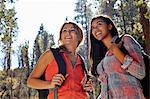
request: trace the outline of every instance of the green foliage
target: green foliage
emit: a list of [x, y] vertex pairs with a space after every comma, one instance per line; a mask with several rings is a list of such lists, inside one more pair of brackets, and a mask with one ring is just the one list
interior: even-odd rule
[[142, 0], [135, 0], [136, 5], [139, 6], [143, 4], [145, 2]]
[[4, 80], [6, 75], [6, 72], [2, 71], [0, 71], [0, 81]]
[[150, 7], [147, 12], [144, 14], [145, 18], [150, 20]]
[[[13, 89], [14, 90], [15, 89], [17, 84], [18, 84], [17, 81], [18, 80], [13, 77], [7, 76], [7, 73], [4, 71], [0, 71], [0, 80], [1, 78], [0, 82], [1, 80], [0, 85], [0, 92], [4, 93], [0, 96], [2, 99], [5, 97], [6, 99], [6, 97], [11, 95]], [[10, 71], [11, 73], [13, 72], [11, 71]]]
[[133, 28], [134, 26], [133, 31], [129, 32], [129, 34], [133, 36], [141, 45], [144, 45], [144, 41], [145, 41], [143, 33], [142, 25], [138, 22], [133, 25]]
[[[0, 94], [1, 92], [0, 96], [0, 99], [36, 99], [34, 98], [38, 95], [36, 90], [32, 89], [30, 89], [28, 88], [26, 82], [27, 78], [26, 74], [27, 76], [27, 68], [16, 68], [16, 69], [12, 71], [12, 70], [10, 71], [11, 75], [12, 76], [7, 76], [7, 73], [4, 71], [0, 71]], [[30, 97], [28, 93], [28, 91], [30, 91], [30, 95], [34, 96], [35, 97]]]
[[[147, 11], [144, 15], [144, 16], [146, 19], [150, 19], [150, 5], [147, 5], [150, 4], [150, 2], [149, 0], [134, 0], [137, 7], [143, 6], [144, 7], [148, 10]], [[149, 3], [148, 3], [148, 2], [149, 2]]]
[[8, 9], [8, 6], [13, 5], [11, 4], [15, 1], [13, 0], [1, 0], [0, 5], [0, 37], [2, 50], [1, 50], [4, 55], [3, 59], [4, 57], [4, 60], [3, 65], [7, 67], [4, 69], [10, 69], [11, 65], [11, 54], [13, 54], [14, 50], [13, 52], [12, 45], [13, 43], [16, 39], [18, 27], [17, 26], [17, 19], [15, 15], [16, 15], [15, 8], [13, 7], [9, 7]]
[[29, 48], [29, 42], [25, 42], [25, 43], [20, 45], [18, 51], [17, 56], [18, 54], [19, 67], [29, 67], [29, 55], [28, 57], [29, 51], [28, 52]]
[[[0, 24], [1, 22], [0, 26], [0, 30], [1, 28], [0, 34], [8, 34], [9, 37], [10, 35], [9, 36], [10, 32], [12, 35], [10, 36], [14, 36], [12, 37], [16, 36], [17, 28], [18, 30], [17, 24], [16, 20], [17, 22], [17, 18], [14, 16], [16, 15], [15, 8], [14, 7], [9, 9], [6, 8], [6, 6], [5, 2], [3, 2], [1, 3], [2, 7], [0, 10]], [[5, 37], [4, 35], [3, 37]]]
[[133, 32], [136, 33], [142, 33], [143, 32], [142, 25], [138, 22], [133, 25], [134, 29]]

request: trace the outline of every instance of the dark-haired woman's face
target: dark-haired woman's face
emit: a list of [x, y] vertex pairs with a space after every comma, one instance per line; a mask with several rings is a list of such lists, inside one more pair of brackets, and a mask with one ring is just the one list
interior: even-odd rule
[[77, 29], [71, 24], [67, 24], [63, 27], [61, 35], [61, 41], [63, 44], [64, 45], [72, 45], [77, 46], [79, 39], [78, 41], [77, 34]]
[[94, 19], [91, 25], [92, 33], [95, 38], [100, 41], [101, 40], [103, 40], [106, 36], [110, 35], [109, 30], [111, 29], [110, 25], [107, 25], [103, 20], [99, 19], [95, 19], [95, 21]]

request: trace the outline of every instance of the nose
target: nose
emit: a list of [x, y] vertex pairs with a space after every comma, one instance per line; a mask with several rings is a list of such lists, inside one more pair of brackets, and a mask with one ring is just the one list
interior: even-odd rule
[[71, 34], [71, 30], [67, 30], [66, 32], [69, 36]]
[[65, 32], [67, 33], [65, 34], [70, 35], [70, 31], [69, 30]]
[[71, 33], [71, 30], [68, 30], [69, 33]]

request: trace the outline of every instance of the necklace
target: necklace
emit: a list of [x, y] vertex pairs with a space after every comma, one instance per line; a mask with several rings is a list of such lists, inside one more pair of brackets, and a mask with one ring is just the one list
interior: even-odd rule
[[74, 68], [74, 66], [76, 62], [77, 58], [77, 54], [73, 55], [71, 54], [67, 54], [67, 56], [71, 63], [73, 68]]

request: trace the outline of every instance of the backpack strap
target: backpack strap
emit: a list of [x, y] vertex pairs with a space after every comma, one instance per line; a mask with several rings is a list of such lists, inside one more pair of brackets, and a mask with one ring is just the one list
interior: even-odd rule
[[66, 64], [64, 60], [59, 51], [61, 50], [59, 48], [53, 49], [55, 48], [50, 48], [53, 54], [56, 61], [58, 65], [58, 69], [60, 74], [62, 74], [65, 78], [66, 72]]
[[82, 69], [86, 75], [88, 74], [88, 70], [86, 64], [84, 57], [82, 56], [78, 53], [79, 56], [81, 60], [82, 65]]
[[144, 60], [145, 68], [146, 69], [145, 72], [146, 73], [144, 78], [141, 80], [140, 81], [143, 88], [143, 93], [146, 98], [147, 99], [150, 97], [149, 92], [150, 94], [149, 83], [149, 73], [150, 61], [150, 57], [146, 52], [145, 53], [143, 49], [142, 51], [142, 55]]
[[[93, 75], [89, 75], [86, 63], [84, 57], [79, 54], [78, 54], [81, 60], [82, 65], [82, 69], [84, 72], [84, 74], [87, 80], [91, 78], [92, 76]], [[94, 99], [94, 97], [93, 92], [88, 92], [90, 99]]]
[[[50, 50], [51, 50], [56, 61], [58, 65], [58, 68], [59, 72], [57, 73], [61, 73], [64, 77], [66, 74], [66, 64], [63, 59], [59, 51], [61, 49], [57, 48], [50, 48]], [[39, 93], [39, 99], [47, 99], [48, 93], [49, 95], [49, 90], [47, 89], [37, 89]], [[55, 92], [54, 96], [55, 98], [53, 99], [58, 99], [56, 98], [57, 96], [57, 88], [54, 88], [54, 94]], [[45, 80], [45, 70], [44, 72], [40, 78], [41, 80]]]
[[[59, 72], [58, 73], [62, 74], [65, 78], [66, 72], [66, 64], [64, 60], [59, 51], [61, 50], [59, 48], [53, 49], [55, 48], [50, 48], [53, 53], [55, 59], [57, 63]], [[57, 89], [61, 86], [56, 86], [56, 88], [54, 88], [54, 99], [57, 99]]]

